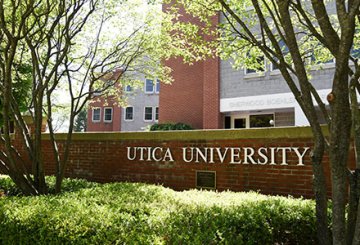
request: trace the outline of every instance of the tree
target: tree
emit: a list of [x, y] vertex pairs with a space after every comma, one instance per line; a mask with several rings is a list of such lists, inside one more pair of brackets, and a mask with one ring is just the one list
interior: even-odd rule
[[[4, 120], [4, 133], [0, 135], [2, 147], [0, 151], [0, 170], [9, 175], [25, 195], [34, 195], [45, 194], [49, 191], [45, 180], [44, 161], [42, 154], [42, 138], [41, 131], [43, 119], [47, 117], [47, 121], [54, 158], [56, 162], [56, 192], [60, 192], [70, 150], [75, 118], [82, 110], [94, 93], [100, 94], [121, 88], [117, 84], [132, 81], [131, 72], [135, 71], [158, 77], [164, 81], [169, 81], [168, 70], [159, 65], [161, 45], [156, 40], [161, 40], [157, 15], [157, 6], [149, 5], [146, 11], [141, 0], [123, 1], [88, 0], [52, 0], [48, 1], [18, 0], [0, 0], [0, 78], [2, 109]], [[70, 107], [67, 139], [62, 144], [61, 151], [54, 134], [53, 119], [53, 94], [60, 88], [65, 88], [68, 94]], [[22, 106], [17, 99], [14, 88], [16, 81], [15, 76], [18, 66], [30, 63], [31, 73], [30, 99], [25, 107], [32, 118], [34, 131], [32, 133], [22, 116]], [[10, 118], [14, 118], [22, 142], [21, 146], [14, 144], [9, 133]], [[115, 72], [119, 71], [119, 75], [110, 81], [103, 78]], [[32, 170], [28, 170], [27, 165], [30, 160]]]
[[[325, 152], [329, 153], [332, 182], [332, 244], [360, 244], [360, 206], [359, 202], [360, 190], [360, 122], [358, 94], [360, 90], [359, 77], [360, 77], [359, 58], [354, 51], [359, 48], [360, 1], [356, 0], [347, 1], [337, 0], [332, 1], [268, 0], [229, 1], [221, 0], [198, 0], [194, 1], [180, 0], [171, 4], [167, 11], [176, 22], [170, 29], [175, 40], [179, 40], [178, 36], [186, 36], [187, 46], [194, 50], [202, 50], [203, 43], [198, 41], [194, 33], [204, 33], [213, 37], [212, 41], [206, 44], [205, 50], [211, 49], [225, 59], [232, 58], [236, 67], [246, 66], [255, 69], [259, 68], [262, 60], [255, 57], [263, 56], [278, 67], [283, 77], [307, 118], [313, 133], [314, 145], [311, 157], [313, 166], [318, 236], [319, 244], [331, 244], [327, 211], [327, 191], [322, 160]], [[329, 59], [334, 56], [336, 62], [332, 85], [332, 91], [327, 97], [329, 109], [313, 87], [309, 70], [312, 64]], [[193, 23], [181, 23], [179, 16], [181, 7], [185, 9], [186, 13], [194, 16], [204, 23], [201, 27]], [[354, 134], [354, 144], [356, 151], [356, 169], [350, 169], [348, 159], [349, 147], [352, 140], [351, 133], [352, 129]], [[329, 137], [324, 136], [315, 107], [320, 108], [329, 129]], [[215, 29], [211, 17], [220, 13], [222, 21]], [[346, 201], [349, 200], [348, 218], [346, 219]]]
[[[28, 99], [29, 101], [30, 94], [29, 92], [31, 88], [31, 65], [29, 64], [20, 64], [16, 65], [16, 63], [14, 67], [15, 69], [14, 76], [14, 80], [13, 93], [18, 102], [19, 106], [19, 109], [24, 112], [25, 112], [27, 107], [26, 106]], [[2, 109], [2, 104], [0, 98], [0, 127], [2, 127], [4, 122], [3, 117], [1, 113]]]
[[84, 132], [86, 131], [87, 115], [87, 111], [84, 107], [77, 116], [75, 120], [74, 131], [77, 132]]

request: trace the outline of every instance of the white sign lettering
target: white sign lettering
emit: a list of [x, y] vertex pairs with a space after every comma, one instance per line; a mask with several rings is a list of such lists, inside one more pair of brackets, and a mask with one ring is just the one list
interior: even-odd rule
[[[289, 165], [288, 159], [288, 155], [292, 153], [297, 157], [297, 166], [304, 166], [304, 158], [310, 147], [262, 147], [257, 149], [252, 147], [223, 147], [225, 148], [217, 147], [181, 147], [182, 155], [182, 159], [181, 160], [187, 163], [218, 163], [241, 164], [278, 165], [285, 166]], [[156, 147], [127, 147], [127, 159], [130, 161], [134, 161], [175, 162], [174, 158], [170, 148]]]

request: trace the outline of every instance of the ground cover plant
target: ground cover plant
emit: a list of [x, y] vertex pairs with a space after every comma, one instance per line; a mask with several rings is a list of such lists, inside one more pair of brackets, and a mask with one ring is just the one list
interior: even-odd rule
[[[17, 196], [17, 191], [10, 179], [0, 175], [0, 224], [0, 244], [312, 244], [316, 243], [315, 218], [314, 201], [282, 197], [265, 196], [254, 192], [246, 193], [201, 191], [197, 190], [178, 192], [160, 186], [136, 183], [117, 183], [101, 184], [93, 183], [82, 180], [65, 180], [63, 193], [57, 195], [35, 196], [29, 197]], [[49, 183], [54, 182], [54, 178], [50, 178]]]

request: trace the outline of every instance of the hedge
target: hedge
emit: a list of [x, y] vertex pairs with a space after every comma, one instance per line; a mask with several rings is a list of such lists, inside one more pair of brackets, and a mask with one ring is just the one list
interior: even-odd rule
[[[316, 244], [314, 201], [274, 196], [267, 196], [252, 192], [246, 193], [220, 192], [194, 190], [179, 192], [160, 186], [136, 183], [118, 183], [100, 184], [88, 182], [81, 180], [72, 180], [66, 179], [64, 183], [64, 190], [63, 194], [31, 197], [4, 195], [0, 198], [0, 244], [312, 244]], [[16, 194], [15, 188], [8, 178], [0, 177], [0, 188], [7, 194], [9, 190]]]
[[190, 130], [194, 129], [189, 125], [184, 123], [164, 123], [162, 124], [155, 124], [151, 125], [150, 130], [151, 131], [161, 131], [178, 130]]

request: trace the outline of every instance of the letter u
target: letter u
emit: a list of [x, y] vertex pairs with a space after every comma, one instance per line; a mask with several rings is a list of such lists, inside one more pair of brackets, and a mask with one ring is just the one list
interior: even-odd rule
[[[127, 147], [127, 159], [133, 161], [131, 160], [135, 160], [136, 156], [136, 147]], [[131, 148], [135, 149], [133, 151], [133, 156], [131, 156]]]
[[[188, 163], [193, 161], [193, 152], [194, 148], [192, 147], [188, 148], [182, 148], [183, 152], [183, 160]], [[191, 158], [189, 159], [187, 159], [187, 149], [190, 149], [191, 154]]]

